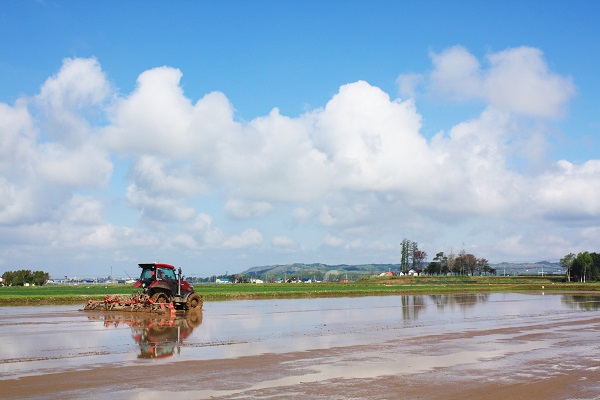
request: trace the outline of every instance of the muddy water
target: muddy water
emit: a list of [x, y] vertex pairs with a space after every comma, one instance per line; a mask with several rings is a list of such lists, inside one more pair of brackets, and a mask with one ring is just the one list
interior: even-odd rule
[[[0, 380], [13, 381], [18, 378], [118, 367], [142, 367], [212, 360], [230, 360], [253, 357], [257, 360], [284, 354], [306, 354], [303, 367], [310, 367], [310, 373], [280, 372], [275, 380], [267, 372], [264, 377], [258, 373], [245, 391], [256, 393], [303, 382], [321, 383], [333, 379], [375, 379], [385, 376], [420, 373], [436, 369], [478, 364], [483, 360], [494, 361], [495, 368], [507, 367], [509, 355], [529, 354], [529, 362], [538, 362], [538, 357], [547, 358], [565, 343], [563, 332], [575, 324], [578, 337], [569, 332], [574, 344], [597, 340], [600, 297], [581, 295], [509, 294], [432, 295], [216, 302], [205, 302], [203, 312], [169, 317], [153, 317], [124, 313], [81, 312], [74, 306], [0, 307]], [[170, 399], [238, 396], [241, 392], [204, 387], [200, 390], [170, 391]], [[139, 387], [111, 394], [110, 398], [141, 397], [149, 388]], [[483, 377], [491, 364], [482, 363], [480, 371]], [[573, 345], [571, 352], [586, 350]], [[334, 357], [331, 349], [340, 349]], [[167, 394], [156, 390], [155, 395]], [[351, 355], [344, 355], [351, 348]]]
[[203, 312], [194, 315], [150, 318], [145, 315], [123, 313], [81, 312], [74, 306], [0, 307], [0, 378], [52, 372], [62, 368], [79, 368], [117, 363], [172, 362], [188, 360], [229, 358], [270, 353], [302, 351], [380, 342], [392, 334], [416, 336], [469, 328], [486, 329], [513, 326], [525, 318], [542, 323], [551, 322], [568, 314], [579, 314], [583, 310], [600, 308], [600, 299], [592, 297], [579, 298], [568, 295], [475, 294], [465, 295], [406, 296], [348, 298], [207, 302]]

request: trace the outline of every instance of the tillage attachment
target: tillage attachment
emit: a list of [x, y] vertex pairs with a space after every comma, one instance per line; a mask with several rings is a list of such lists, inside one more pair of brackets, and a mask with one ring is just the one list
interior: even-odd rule
[[176, 311], [172, 302], [164, 303], [158, 303], [153, 300], [146, 294], [139, 292], [132, 296], [120, 297], [117, 295], [113, 296], [107, 295], [104, 296], [104, 300], [88, 300], [88, 303], [84, 307], [83, 311], [116, 311], [139, 312], [148, 312], [165, 314], [175, 313]]

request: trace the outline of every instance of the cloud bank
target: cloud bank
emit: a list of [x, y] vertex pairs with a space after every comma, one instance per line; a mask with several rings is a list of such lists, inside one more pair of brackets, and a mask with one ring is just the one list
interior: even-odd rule
[[[400, 100], [363, 80], [343, 85], [324, 106], [295, 117], [281, 115], [278, 109], [248, 121], [236, 120], [234, 108], [224, 93], [214, 92], [194, 101], [183, 92], [180, 69], [163, 66], [142, 72], [132, 93], [120, 95], [96, 59], [65, 59], [59, 71], [42, 85], [39, 94], [0, 106], [0, 228], [3, 249], [0, 263], [11, 267], [49, 263], [56, 270], [84, 271], [87, 264], [116, 262], [133, 264], [151, 259], [198, 265], [206, 261], [222, 263], [217, 268], [295, 261], [318, 262], [396, 262], [403, 236], [419, 241], [430, 254], [464, 244], [477, 254], [496, 261], [545, 257], [551, 260], [599, 240], [600, 197], [600, 159], [578, 164], [568, 160], [554, 160], [532, 170], [521, 166], [524, 159], [544, 160], [545, 138], [544, 122], [563, 119], [576, 92], [572, 79], [552, 72], [539, 49], [520, 47], [489, 54], [481, 61], [459, 45], [431, 55], [432, 70], [398, 76]], [[482, 106], [478, 116], [454, 125], [428, 139], [422, 133], [423, 116], [417, 111], [420, 97], [439, 98], [452, 103], [476, 102]], [[199, 274], [216, 273], [208, 267], [194, 271]]]

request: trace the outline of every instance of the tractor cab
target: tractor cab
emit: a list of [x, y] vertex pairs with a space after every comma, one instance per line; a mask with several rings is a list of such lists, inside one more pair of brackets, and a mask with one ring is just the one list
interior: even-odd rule
[[163, 264], [154, 263], [150, 264], [139, 264], [140, 268], [143, 268], [136, 286], [146, 288], [152, 285], [155, 281], [172, 282], [176, 282], [178, 279], [176, 275], [175, 268], [174, 266], [167, 264]]
[[143, 264], [142, 269], [141, 275], [139, 280], [147, 286], [152, 282], [156, 280], [167, 281], [173, 281], [177, 280], [176, 274], [173, 266], [171, 266], [164, 264]]
[[145, 290], [161, 287], [166, 291], [174, 294], [179, 292], [178, 289], [179, 277], [178, 277], [174, 266], [167, 264], [151, 263], [153, 264], [138, 264], [142, 270], [139, 279], [134, 286], [143, 288]]

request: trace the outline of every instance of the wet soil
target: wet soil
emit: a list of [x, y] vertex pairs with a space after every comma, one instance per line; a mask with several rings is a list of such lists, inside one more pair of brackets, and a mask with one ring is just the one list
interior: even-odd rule
[[600, 298], [592, 296], [500, 294], [406, 296], [362, 298], [250, 301], [206, 303], [202, 315], [150, 318], [126, 314], [83, 313], [68, 307], [8, 307], [0, 309], [0, 377], [2, 398], [41, 399], [246, 399], [508, 399], [600, 399]]

